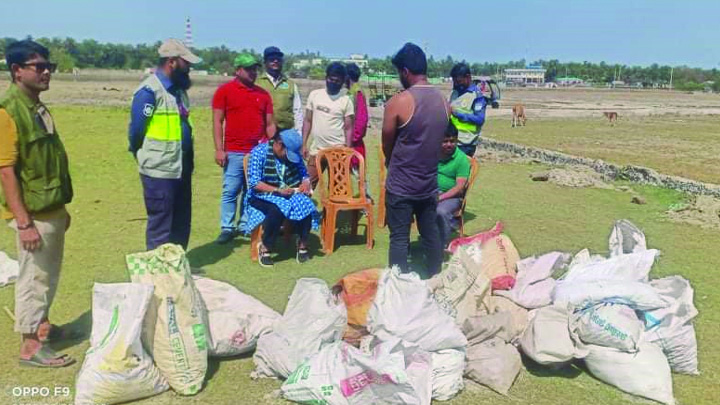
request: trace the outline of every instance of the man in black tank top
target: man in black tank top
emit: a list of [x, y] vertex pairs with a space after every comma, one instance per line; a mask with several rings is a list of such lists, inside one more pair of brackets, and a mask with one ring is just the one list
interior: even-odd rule
[[416, 45], [408, 43], [391, 60], [399, 73], [401, 82], [406, 90], [392, 98], [386, 105], [382, 131], [382, 143], [388, 169], [386, 184], [386, 204], [387, 222], [390, 232], [389, 263], [400, 267], [403, 272], [408, 272], [407, 258], [411, 225], [414, 216], [417, 223], [427, 264], [428, 276], [432, 276], [441, 270], [443, 251], [436, 219], [436, 212], [438, 196], [437, 171], [444, 134], [449, 118], [449, 107], [442, 94], [427, 82], [427, 64], [424, 52]]

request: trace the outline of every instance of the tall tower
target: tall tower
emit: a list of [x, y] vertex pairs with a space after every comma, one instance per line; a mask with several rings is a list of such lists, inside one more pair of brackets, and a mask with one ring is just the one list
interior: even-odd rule
[[192, 48], [193, 46], [192, 31], [191, 24], [189, 16], [186, 20], [185, 37], [185, 44], [188, 48]]

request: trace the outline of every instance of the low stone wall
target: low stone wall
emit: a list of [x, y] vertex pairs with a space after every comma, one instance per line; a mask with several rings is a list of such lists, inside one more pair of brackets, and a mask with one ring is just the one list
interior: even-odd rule
[[707, 195], [720, 198], [720, 186], [696, 181], [680, 177], [661, 174], [652, 169], [639, 166], [622, 166], [609, 163], [599, 159], [590, 159], [538, 148], [530, 147], [483, 137], [480, 146], [485, 149], [507, 152], [520, 157], [537, 160], [543, 163], [562, 166], [571, 165], [579, 165], [589, 167], [610, 180], [626, 180], [637, 183], [654, 185], [692, 194]]

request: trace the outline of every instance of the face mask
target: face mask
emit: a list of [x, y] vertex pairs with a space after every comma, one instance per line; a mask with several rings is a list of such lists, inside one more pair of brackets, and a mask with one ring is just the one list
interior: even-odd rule
[[326, 81], [326, 85], [328, 93], [332, 95], [338, 94], [342, 87], [342, 83], [336, 83], [328, 81]]
[[457, 84], [452, 88], [458, 92], [464, 92], [467, 88], [467, 86], [461, 84]]

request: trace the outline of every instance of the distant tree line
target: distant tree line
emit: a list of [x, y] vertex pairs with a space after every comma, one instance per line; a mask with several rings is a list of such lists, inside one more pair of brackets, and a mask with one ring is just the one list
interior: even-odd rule
[[[507, 68], [522, 68], [528, 65], [540, 65], [547, 69], [546, 80], [551, 82], [560, 77], [574, 77], [596, 83], [609, 83], [615, 81], [621, 81], [631, 84], [640, 84], [647, 87], [655, 85], [666, 85], [670, 82], [671, 67], [654, 64], [650, 66], [630, 66], [617, 64], [582, 62], [561, 62], [557, 60], [539, 60], [528, 63], [524, 60], [512, 61], [505, 63], [486, 62], [480, 63], [454, 59], [450, 55], [443, 59], [436, 59], [431, 56], [428, 60], [428, 74], [432, 77], [447, 77], [453, 65], [459, 62], [467, 62], [475, 75], [494, 76], [500, 74]], [[131, 45], [123, 44], [101, 43], [92, 39], [80, 41], [70, 38], [36, 38], [35, 40], [50, 49], [52, 61], [58, 63], [60, 72], [68, 72], [76, 68], [129, 69], [142, 69], [154, 66], [158, 62], [157, 51], [160, 43]], [[673, 69], [673, 87], [682, 90], [701, 90], [709, 86], [720, 92], [720, 71], [716, 69], [705, 69], [680, 66]], [[233, 73], [233, 61], [239, 52], [250, 52], [260, 57], [259, 53], [252, 49], [233, 50], [224, 46], [195, 49], [196, 53], [203, 58], [203, 62], [194, 68], [201, 70], [206, 70], [216, 73]], [[395, 73], [389, 56], [384, 58], [369, 58], [368, 71], [375, 73]], [[293, 63], [299, 60], [318, 58], [328, 61], [318, 53], [306, 51], [298, 54], [287, 54], [285, 59], [287, 71], [292, 71]], [[302, 76], [317, 78], [324, 77], [324, 65], [318, 66], [307, 65], [294, 72]], [[4, 55], [4, 49], [16, 38], [1, 38], [0, 43], [0, 55]]]

